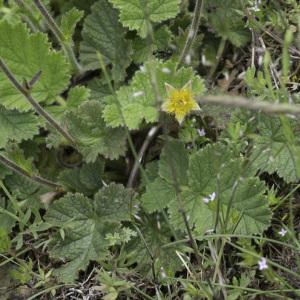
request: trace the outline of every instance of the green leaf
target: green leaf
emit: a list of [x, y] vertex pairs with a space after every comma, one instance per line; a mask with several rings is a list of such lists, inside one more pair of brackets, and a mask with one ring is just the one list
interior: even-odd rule
[[261, 100], [265, 100], [270, 101], [271, 98], [272, 100], [272, 94], [270, 90], [269, 90], [267, 86], [267, 82], [262, 72], [260, 71], [256, 71], [255, 67], [251, 68], [248, 68], [246, 72], [244, 80], [245, 80], [245, 82], [249, 88], [249, 92], [248, 93], [249, 95], [261, 98]]
[[[90, 98], [90, 91], [87, 87], [77, 85], [69, 90], [68, 97], [65, 105], [55, 106], [51, 106], [47, 108], [47, 110], [51, 115], [56, 117], [58, 119], [62, 120], [65, 114], [65, 113], [76, 110], [82, 103], [89, 100]], [[62, 137], [57, 137], [60, 138]]]
[[[0, 24], [0, 56], [8, 66], [17, 79], [22, 83], [25, 79], [29, 81], [39, 72], [41, 72], [40, 78], [33, 86], [31, 94], [38, 102], [45, 102], [49, 104], [55, 102], [56, 96], [60, 93], [67, 87], [69, 79], [69, 67], [63, 54], [52, 50], [45, 34], [39, 33], [30, 34], [24, 23], [19, 23], [15, 25], [10, 24], [3, 20]], [[25, 98], [11, 83], [1, 71], [0, 74], [0, 90], [1, 104], [9, 109], [16, 109], [24, 111], [31, 109], [31, 106]]]
[[160, 211], [167, 207], [176, 197], [176, 192], [175, 185], [177, 185], [179, 192], [181, 189], [181, 185], [187, 185], [188, 180], [187, 176], [188, 164], [188, 154], [183, 143], [177, 140], [170, 140], [172, 141], [167, 141], [161, 155], [158, 168], [159, 177], [156, 178], [146, 185], [146, 192], [142, 196], [141, 200], [144, 208], [147, 212], [151, 213], [155, 211]]
[[[181, 270], [183, 266], [176, 252], [186, 253], [190, 251], [189, 248], [181, 244], [167, 247], [162, 247], [166, 244], [170, 243], [172, 236], [172, 234], [166, 224], [160, 222], [160, 227], [157, 226], [157, 218], [149, 218], [149, 220], [144, 226], [140, 226], [140, 229], [145, 240], [150, 250], [154, 257], [154, 270], [158, 278], [164, 279], [165, 275], [168, 276], [173, 277], [177, 271]], [[143, 242], [138, 235], [137, 238], [131, 241], [125, 248], [128, 255], [128, 259], [131, 264], [137, 263], [136, 270], [152, 278], [152, 261]]]
[[[151, 84], [151, 74], [150, 69], [152, 68], [156, 73], [158, 87], [158, 91], [163, 100], [167, 95], [165, 85], [166, 82], [176, 88], [182, 88], [190, 79], [192, 82], [192, 90], [195, 95], [201, 95], [205, 90], [204, 84], [201, 78], [195, 74], [192, 68], [181, 68], [176, 72], [176, 63], [169, 61], [165, 62], [155, 61], [145, 63], [141, 70], [136, 72], [134, 77], [130, 85], [121, 87], [117, 92], [118, 101], [120, 102], [122, 112], [125, 120], [125, 124], [130, 129], [138, 129], [141, 122], [145, 120], [148, 124], [157, 121], [158, 115], [157, 108], [156, 97]], [[108, 126], [115, 127], [123, 125], [122, 118], [119, 113], [115, 98], [112, 96], [107, 96], [105, 100], [107, 104], [104, 109], [103, 114], [105, 121]]]
[[170, 30], [169, 30], [167, 26], [163, 26], [154, 31], [153, 35], [154, 35], [152, 47], [149, 47], [149, 42], [145, 39], [140, 38], [142, 37], [137, 36], [133, 42], [133, 47], [134, 51], [133, 54], [133, 58], [136, 63], [142, 63], [147, 60], [150, 56], [152, 52], [150, 51], [155, 51], [159, 50], [162, 51], [168, 48], [169, 45], [171, 40], [172, 35]]
[[[190, 157], [189, 178], [189, 189], [184, 191], [181, 195], [181, 203], [175, 202], [170, 205], [171, 222], [179, 229], [183, 226], [178, 209], [178, 205], [183, 205], [191, 226], [195, 225], [195, 231], [201, 234], [213, 228], [217, 206], [217, 201], [220, 201], [220, 209], [222, 212], [221, 216], [226, 216], [229, 205], [231, 209], [230, 211], [227, 230], [234, 230], [239, 233], [249, 234], [260, 233], [269, 226], [271, 215], [265, 194], [266, 187], [258, 178], [252, 177], [252, 170], [244, 170], [244, 160], [236, 157], [224, 146], [216, 144], [210, 145], [199, 151]], [[203, 199], [215, 193], [215, 199], [207, 204]]]
[[76, 108], [84, 102], [90, 99], [90, 90], [87, 88], [83, 86], [79, 86], [77, 85], [69, 91], [67, 102], [67, 110], [74, 109]]
[[0, 180], [3, 180], [6, 176], [11, 174], [12, 172], [11, 170], [4, 166], [5, 165], [0, 164]]
[[253, 167], [257, 170], [267, 172], [271, 174], [275, 172], [287, 182], [295, 182], [299, 180], [298, 168], [300, 147], [293, 145], [287, 141], [283, 133], [283, 130], [278, 119], [271, 118], [264, 115], [259, 125], [260, 135], [254, 136], [254, 144], [252, 153], [250, 159], [253, 163]]
[[87, 162], [95, 162], [99, 154], [107, 158], [111, 159], [115, 159], [124, 154], [126, 149], [126, 136], [124, 130], [120, 128], [107, 128], [102, 117], [102, 106], [100, 102], [94, 101], [90, 101], [82, 104], [75, 112], [71, 112], [66, 115], [66, 123], [70, 133], [79, 143], [78, 147]]
[[146, 192], [143, 194], [141, 199], [144, 209], [149, 213], [151, 213], [155, 211], [160, 211], [167, 207], [169, 203], [175, 199], [176, 195], [175, 191], [174, 186], [169, 184], [164, 180], [159, 177], [158, 176], [155, 180], [147, 184], [146, 188]]
[[130, 65], [131, 45], [124, 37], [125, 31], [118, 20], [118, 13], [107, 0], [98, 0], [92, 7], [92, 12], [85, 20], [82, 35], [83, 40], [80, 45], [80, 55], [82, 63], [86, 69], [99, 69], [100, 67], [99, 61], [96, 54], [98, 50], [105, 59], [107, 64], [112, 64], [112, 76], [114, 80], [119, 81], [123, 79], [125, 75], [125, 69]]
[[51, 255], [58, 258], [66, 258], [68, 263], [56, 271], [56, 275], [64, 282], [74, 282], [79, 270], [85, 269], [91, 259], [97, 261], [104, 258], [108, 253], [109, 241], [105, 236], [109, 234], [113, 234], [119, 229], [121, 221], [130, 219], [130, 211], [131, 191], [126, 190], [120, 185], [112, 184], [99, 191], [94, 200], [92, 200], [78, 193], [74, 194], [69, 194], [58, 200], [51, 206], [46, 215], [46, 221], [55, 226], [61, 227], [65, 233], [64, 239], [58, 236], [55, 239], [55, 243], [52, 247], [51, 251]]
[[206, 3], [206, 7], [212, 7], [212, 11], [208, 15], [209, 25], [211, 25], [218, 35], [224, 39], [228, 39], [232, 44], [238, 47], [244, 46], [248, 42], [250, 38], [250, 30], [246, 29], [243, 20], [243, 7], [239, 0], [224, 0], [222, 1], [214, 0]]
[[[137, 30], [138, 34], [143, 38], [145, 38], [147, 34], [147, 21], [157, 22], [161, 22], [168, 19], [175, 17], [179, 12], [179, 8], [180, 0], [150, 0], [146, 1], [142, 0], [109, 0], [113, 5], [120, 10], [120, 19], [123, 25], [128, 27], [131, 30]], [[147, 14], [148, 19], [144, 18]]]
[[8, 141], [20, 142], [23, 140], [31, 139], [35, 135], [39, 133], [39, 129], [40, 123], [37, 117], [33, 113], [29, 112], [19, 112], [16, 110], [8, 110], [4, 108], [4, 107], [0, 105], [0, 148], [5, 147]]
[[185, 226], [182, 213], [179, 212], [184, 209], [190, 228], [194, 227], [194, 231], [198, 234], [204, 234], [208, 230], [214, 229], [214, 213], [209, 208], [203, 201], [203, 197], [197, 195], [193, 190], [187, 189], [182, 192], [179, 197], [181, 201], [179, 202], [174, 199], [169, 205], [170, 222], [174, 228], [180, 230], [185, 231]]
[[102, 222], [112, 223], [117, 222], [126, 221], [124, 220], [130, 221], [130, 216], [133, 210], [132, 208], [133, 204], [133, 193], [130, 189], [125, 189], [121, 184], [117, 184], [111, 183], [110, 185], [101, 189], [94, 197], [95, 201], [95, 210], [98, 217], [101, 218]]
[[15, 196], [19, 201], [23, 201], [23, 207], [29, 207], [33, 212], [37, 213], [40, 208], [45, 208], [39, 197], [49, 191], [48, 189], [33, 181], [20, 175], [14, 173], [5, 178], [5, 183], [9, 189], [13, 196]]
[[5, 229], [0, 227], [0, 254], [5, 253], [9, 251], [11, 246], [11, 241], [6, 230]]
[[211, 193], [216, 191], [215, 188], [216, 176], [219, 172], [222, 166], [223, 165], [230, 160], [233, 156], [229, 148], [224, 145], [220, 144], [211, 144], [213, 145], [208, 145], [191, 156], [189, 162], [188, 179], [189, 177], [189, 185], [194, 192], [198, 193], [204, 197]]
[[75, 8], [73, 8], [70, 10], [62, 16], [61, 24], [60, 28], [63, 33], [65, 38], [67, 42], [72, 42], [72, 37], [75, 31], [75, 29], [77, 24], [82, 18], [84, 14], [84, 12], [79, 10]]
[[103, 161], [98, 160], [93, 163], [84, 164], [80, 167], [68, 170], [65, 170], [59, 174], [59, 181], [62, 185], [66, 187], [72, 191], [76, 191], [88, 195], [93, 195], [97, 191], [103, 186], [102, 179], [105, 165]]
[[159, 175], [164, 179], [170, 184], [173, 185], [177, 184], [178, 185], [186, 185], [188, 181], [187, 174], [188, 165], [189, 161], [188, 154], [186, 149], [184, 143], [177, 140], [173, 140], [171, 141], [167, 141], [160, 158], [159, 167]]
[[12, 213], [10, 214], [14, 215], [14, 208], [13, 210], [12, 205], [10, 202], [6, 204], [6, 202], [5, 198], [0, 197], [0, 228], [1, 228], [5, 230], [9, 233], [10, 233], [16, 222], [16, 219], [14, 218], [10, 215], [4, 212], [4, 210], [7, 212]]
[[6, 148], [6, 154], [8, 158], [14, 162], [20, 167], [25, 170], [29, 173], [31, 174], [32, 173], [34, 164], [33, 163], [33, 158], [31, 157], [27, 158], [26, 156], [25, 158], [24, 152], [18, 145], [14, 144], [8, 144]]

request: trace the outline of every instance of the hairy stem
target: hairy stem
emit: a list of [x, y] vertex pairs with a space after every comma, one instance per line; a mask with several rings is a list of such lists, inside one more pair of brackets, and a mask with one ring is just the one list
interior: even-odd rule
[[243, 96], [219, 95], [210, 95], [208, 96], [198, 97], [198, 102], [201, 104], [205, 104], [218, 105], [227, 107], [240, 108], [267, 113], [268, 114], [286, 114], [296, 116], [300, 116], [300, 106], [296, 105], [266, 102], [267, 101], [259, 101], [242, 97]]
[[186, 57], [189, 53], [194, 41], [195, 37], [197, 36], [197, 32], [199, 27], [204, 3], [204, 0], [197, 0], [195, 7], [194, 14], [190, 30], [189, 31], [188, 36], [176, 67], [176, 69], [179, 69], [183, 63]]
[[127, 187], [131, 188], [133, 186], [136, 176], [138, 175], [139, 167], [144, 156], [146, 151], [147, 151], [149, 145], [153, 139], [160, 128], [160, 126], [155, 126], [151, 128], [148, 133], [146, 139], [145, 139], [136, 159], [133, 167], [131, 171], [129, 179], [127, 185]]
[[34, 32], [42, 31], [42, 28], [36, 20], [36, 19], [33, 12], [31, 6], [26, 3], [22, 0], [15, 0], [16, 4], [26, 13], [24, 14], [23, 14], [22, 18], [25, 23], [27, 23], [31, 30]]
[[47, 24], [49, 28], [54, 35], [61, 46], [65, 52], [71, 63], [75, 72], [78, 74], [82, 74], [82, 68], [76, 58], [76, 56], [70, 43], [66, 42], [65, 37], [63, 33], [58, 26], [47, 9], [44, 5], [40, 0], [33, 0], [34, 5], [35, 5], [40, 12]]
[[24, 95], [27, 100], [32, 106], [40, 116], [47, 120], [48, 123], [53, 127], [64, 137], [70, 142], [74, 145], [76, 144], [75, 141], [71, 135], [63, 128], [61, 126], [49, 113], [44, 110], [41, 106], [30, 94], [30, 90], [26, 88], [22, 85], [19, 82], [2, 59], [0, 57], [0, 68], [6, 76], [19, 92]]
[[30, 174], [30, 173], [16, 164], [12, 161], [0, 154], [0, 164], [4, 165], [6, 167], [14, 172], [35, 182], [43, 185], [49, 187], [47, 188], [55, 189], [59, 189], [60, 187], [61, 186], [49, 180], [39, 176]]

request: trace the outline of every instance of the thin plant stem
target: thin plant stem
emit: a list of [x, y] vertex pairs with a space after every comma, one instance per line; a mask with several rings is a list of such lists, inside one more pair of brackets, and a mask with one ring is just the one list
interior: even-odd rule
[[33, 0], [33, 2], [36, 7], [40, 12], [47, 24], [49, 28], [54, 35], [69, 59], [72, 65], [74, 70], [77, 74], [81, 74], [82, 72], [82, 68], [76, 58], [76, 56], [73, 50], [71, 45], [67, 42], [63, 33], [58, 26], [55, 21], [50, 14], [47, 9], [44, 5], [40, 0]]
[[52, 291], [53, 290], [63, 287], [68, 286], [77, 286], [74, 284], [60, 284], [62, 285], [58, 285], [52, 286], [41, 291], [35, 294], [28, 298], [27, 299], [27, 300], [31, 300], [35, 299], [40, 296], [44, 294], [46, 294]]
[[267, 114], [285, 114], [293, 116], [300, 116], [300, 105], [294, 105], [282, 103], [272, 103], [264, 101], [258, 101], [250, 98], [246, 98], [241, 96], [221, 95], [209, 95], [207, 96], [198, 97], [198, 102], [201, 104], [207, 104], [225, 106], [223, 107], [241, 108], [250, 110], [254, 111], [263, 112]]
[[273, 212], [277, 210], [278, 208], [279, 207], [293, 194], [300, 188], [300, 184], [298, 184], [284, 197], [283, 197], [275, 207], [272, 207], [272, 210]]
[[150, 129], [142, 145], [138, 154], [138, 156], [131, 171], [127, 185], [127, 187], [131, 188], [133, 186], [135, 179], [138, 174], [139, 166], [141, 163], [146, 151], [147, 151], [149, 145], [154, 138], [161, 127], [161, 126], [157, 125], [159, 126], [155, 126]]
[[[284, 44], [284, 40], [266, 28], [265, 27], [267, 26], [262, 25], [261, 22], [257, 21], [253, 15], [248, 11], [250, 10], [244, 10], [245, 14], [259, 29], [260, 30], [268, 35], [276, 41], [282, 45]], [[300, 56], [300, 50], [292, 46], [287, 47], [292, 54]]]
[[220, 218], [221, 204], [221, 200], [219, 196], [218, 195], [220, 195], [220, 177], [218, 174], [217, 178], [217, 203], [215, 219], [214, 226], [214, 232], [216, 232], [218, 225], [219, 221], [221, 221]]
[[28, 24], [32, 31], [35, 32], [41, 31], [43, 30], [42, 26], [40, 26], [39, 22], [37, 22], [35, 17], [31, 6], [26, 3], [22, 0], [15, 0], [15, 2], [25, 13], [23, 16], [24, 21]]
[[16, 219], [18, 219], [19, 225], [21, 228], [22, 226], [22, 219], [24, 218], [24, 214], [21, 208], [20, 209], [20, 204], [15, 197], [12, 196], [11, 193], [10, 193], [2, 180], [0, 180], [0, 187], [6, 196], [10, 201], [14, 210], [17, 215], [15, 215], [6, 210], [3, 209], [2, 212], [7, 214], [7, 215], [11, 214], [11, 217], [14, 216], [13, 218]]
[[150, 249], [142, 233], [138, 227], [138, 226], [133, 223], [133, 225], [141, 239], [150, 258], [152, 262], [151, 265], [152, 273], [154, 281], [156, 282], [156, 276], [154, 264], [155, 264], [155, 258]]
[[0, 253], [0, 256], [6, 259], [4, 261], [0, 263], [0, 267], [1, 267], [11, 262], [17, 265], [19, 264], [13, 260], [17, 259], [20, 256], [29, 251], [32, 250], [32, 247], [29, 247], [24, 249], [18, 253], [13, 255], [14, 256], [8, 257]]
[[[170, 157], [167, 162], [168, 162], [169, 166], [171, 169], [171, 171], [173, 179], [173, 186], [175, 190], [175, 196], [179, 206], [179, 211], [182, 216], [187, 232], [189, 239], [189, 240], [194, 251], [195, 256], [199, 267], [202, 267], [201, 255], [199, 251], [198, 246], [195, 239], [194, 238], [191, 229], [189, 225], [188, 218], [184, 209], [183, 204], [181, 200], [179, 185], [174, 167]], [[167, 139], [167, 143], [168, 141], [170, 139]]]
[[[294, 276], [299, 279], [300, 279], [300, 274], [298, 274], [295, 272], [281, 265], [270, 260], [268, 260], [268, 264], [277, 268], [285, 272]], [[243, 248], [233, 243], [228, 240], [227, 241], [228, 245], [229, 244], [240, 251], [253, 256], [257, 258], [261, 258], [261, 256], [260, 255], [256, 253]]]
[[73, 145], [77, 144], [76, 143], [72, 136], [46, 111], [45, 111], [39, 103], [32, 97], [30, 93], [30, 89], [25, 88], [22, 84], [19, 83], [19, 82], [2, 59], [0, 57], [0, 68], [9, 80], [21, 94], [23, 94], [27, 100], [39, 115], [42, 117], [63, 136], [67, 140]]
[[61, 188], [61, 186], [49, 180], [44, 178], [37, 175], [30, 174], [30, 173], [16, 164], [12, 161], [0, 154], [0, 163], [14, 172], [33, 181], [37, 183], [49, 187], [47, 188], [55, 189], [57, 190]]
[[[273, 239], [253, 235], [233, 234], [211, 234], [207, 235], [195, 236], [200, 240], [212, 239], [217, 238], [232, 238], [251, 239], [255, 239], [272, 243], [285, 247], [287, 247], [293, 250], [297, 251], [300, 250], [296, 247], [290, 244]], [[188, 242], [188, 241], [187, 237], [186, 239], [179, 240], [172, 242], [169, 243], [162, 246], [163, 250], [165, 248], [173, 247], [178, 244], [182, 244]]]
[[20, 222], [20, 218], [15, 215], [7, 210], [0, 207], [0, 212], [1, 214], [5, 214], [7, 215], [18, 222]]
[[[258, 295], [261, 294], [267, 294], [270, 296], [280, 297], [284, 299], [288, 299], [284, 296], [281, 296], [275, 293], [278, 292], [295, 292], [295, 290], [296, 289], [282, 289], [264, 290], [260, 290], [252, 288], [235, 285], [224, 284], [224, 287], [235, 290], [241, 290], [251, 292]], [[198, 283], [198, 280], [187, 279], [183, 278], [179, 278], [165, 277], [171, 281], [177, 281], [192, 282], [196, 284]], [[212, 283], [213, 286], [220, 286], [220, 284], [218, 283]], [[204, 281], [201, 282], [204, 284], [210, 285], [209, 284], [211, 283]], [[296, 291], [300, 291], [299, 289]]]
[[213, 276], [213, 284], [216, 280], [217, 275], [219, 279], [219, 283], [225, 300], [226, 298], [227, 300], [227, 292], [225, 286], [224, 288], [225, 281], [220, 266], [223, 252], [225, 244], [225, 239], [222, 239], [222, 242], [218, 256], [216, 252], [216, 247], [214, 247], [212, 242], [210, 241], [208, 241], [208, 243], [211, 253], [212, 258], [215, 264], [215, 268]]
[[226, 42], [227, 41], [226, 38], [222, 38], [219, 45], [216, 56], [216, 61], [214, 65], [211, 68], [209, 72], [208, 79], [211, 80], [218, 66], [223, 53], [225, 48]]
[[200, 21], [204, 4], [204, 0], [197, 0], [194, 11], [194, 13], [191, 26], [189, 31], [188, 36], [176, 67], [176, 69], [179, 69], [184, 62], [186, 58], [190, 51], [196, 36], [197, 36], [197, 32], [200, 24]]

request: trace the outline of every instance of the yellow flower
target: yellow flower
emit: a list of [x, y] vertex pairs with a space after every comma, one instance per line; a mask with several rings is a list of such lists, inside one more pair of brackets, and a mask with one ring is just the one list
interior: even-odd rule
[[165, 83], [166, 88], [168, 97], [162, 106], [162, 110], [166, 112], [171, 114], [175, 114], [175, 117], [180, 124], [181, 124], [187, 114], [188, 114], [192, 111], [199, 111], [200, 107], [199, 106], [193, 97], [192, 90], [191, 81], [190, 81], [181, 88], [182, 89], [177, 89], [169, 84]]

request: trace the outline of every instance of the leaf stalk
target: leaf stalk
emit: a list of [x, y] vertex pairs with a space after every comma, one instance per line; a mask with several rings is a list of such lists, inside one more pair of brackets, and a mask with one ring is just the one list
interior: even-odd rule
[[27, 89], [21, 84], [19, 82], [2, 59], [0, 57], [0, 68], [9, 80], [21, 94], [23, 94], [27, 100], [32, 106], [40, 116], [41, 116], [64, 137], [73, 145], [77, 144], [76, 143], [72, 136], [46, 111], [45, 111], [39, 103], [32, 97], [30, 93], [30, 89]]
[[4, 165], [6, 167], [16, 173], [33, 181], [40, 184], [52, 189], [54, 189], [53, 188], [57, 190], [62, 187], [61, 186], [49, 180], [44, 178], [37, 175], [33, 175], [10, 160], [1, 154], [0, 155], [0, 164]]
[[49, 28], [54, 35], [69, 59], [76, 74], [80, 75], [83, 71], [81, 66], [78, 61], [77, 62], [76, 56], [71, 45], [67, 42], [63, 33], [58, 26], [53, 18], [44, 5], [40, 0], [33, 0], [33, 2], [36, 7], [40, 12], [47, 24]]

